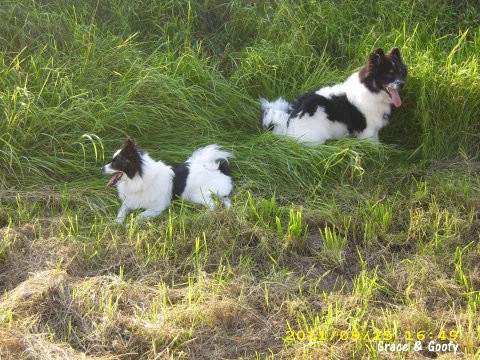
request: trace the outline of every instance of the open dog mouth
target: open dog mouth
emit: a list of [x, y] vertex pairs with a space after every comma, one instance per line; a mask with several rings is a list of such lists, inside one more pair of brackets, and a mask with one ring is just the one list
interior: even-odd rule
[[108, 186], [113, 186], [117, 184], [120, 180], [122, 178], [123, 174], [122, 172], [116, 172], [109, 181], [107, 185]]
[[402, 102], [398, 90], [395, 88], [385, 85], [384, 88], [389, 95], [392, 101], [394, 106], [398, 108], [399, 107], [401, 106]]

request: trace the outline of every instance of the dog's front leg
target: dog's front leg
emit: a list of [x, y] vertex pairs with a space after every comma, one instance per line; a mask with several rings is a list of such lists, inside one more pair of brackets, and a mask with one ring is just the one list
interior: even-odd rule
[[116, 220], [117, 223], [122, 224], [125, 220], [127, 216], [130, 212], [131, 210], [127, 207], [125, 203], [122, 203], [122, 204], [119, 210]]
[[164, 209], [158, 210], [152, 209], [148, 209], [144, 211], [137, 216], [137, 222], [144, 220], [160, 215], [163, 210]]
[[365, 129], [364, 131], [360, 132], [357, 136], [357, 138], [362, 139], [372, 139], [378, 141], [379, 139], [378, 130], [376, 129]]

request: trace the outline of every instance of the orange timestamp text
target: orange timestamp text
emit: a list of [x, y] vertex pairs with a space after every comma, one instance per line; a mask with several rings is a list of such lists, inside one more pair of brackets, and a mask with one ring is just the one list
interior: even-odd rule
[[459, 331], [453, 330], [448, 331], [446, 330], [435, 331], [419, 330], [408, 330], [398, 333], [391, 330], [385, 330], [375, 329], [362, 331], [352, 330], [317, 330], [289, 329], [285, 331], [285, 336], [283, 339], [285, 343], [299, 342], [335, 341], [379, 341], [388, 342], [400, 338], [407, 342], [412, 341], [438, 340], [443, 341], [454, 341], [459, 339], [460, 335]]

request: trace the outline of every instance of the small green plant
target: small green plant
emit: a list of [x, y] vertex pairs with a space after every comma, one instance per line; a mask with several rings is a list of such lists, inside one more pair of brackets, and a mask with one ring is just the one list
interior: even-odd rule
[[330, 227], [326, 226], [323, 230], [319, 229], [319, 231], [322, 243], [322, 249], [319, 255], [322, 259], [335, 268], [343, 269], [345, 260], [345, 250], [347, 243], [347, 235], [339, 235], [338, 230], [334, 227]]
[[302, 210], [295, 210], [294, 206], [292, 205], [289, 212], [288, 222], [284, 231], [280, 218], [277, 215], [276, 219], [277, 231], [279, 238], [283, 238], [283, 240], [287, 248], [298, 250], [302, 250], [304, 248], [306, 240], [308, 233], [308, 226], [302, 222]]
[[457, 276], [457, 280], [465, 289], [465, 291], [468, 295], [473, 289], [466, 272], [464, 268], [463, 259], [463, 253], [474, 243], [471, 243], [466, 246], [462, 248], [458, 246], [455, 250], [453, 262], [455, 266], [455, 272]]
[[247, 200], [249, 212], [253, 219], [259, 223], [259, 224], [268, 228], [277, 223], [276, 219], [282, 215], [282, 209], [277, 206], [274, 194], [270, 199], [271, 200], [261, 199], [259, 203], [255, 201], [250, 192], [249, 191]]

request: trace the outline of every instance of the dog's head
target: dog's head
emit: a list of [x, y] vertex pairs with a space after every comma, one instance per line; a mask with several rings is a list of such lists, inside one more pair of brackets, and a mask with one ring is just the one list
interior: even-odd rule
[[109, 180], [108, 185], [112, 186], [117, 184], [121, 181], [125, 181], [125, 175], [132, 180], [137, 174], [142, 177], [142, 156], [144, 152], [138, 148], [135, 139], [131, 137], [128, 137], [120, 149], [116, 151], [110, 163], [102, 167], [102, 174], [114, 174], [112, 178]]
[[360, 80], [370, 91], [378, 93], [382, 91], [386, 93], [395, 107], [399, 107], [402, 102], [399, 93], [404, 87], [407, 74], [407, 69], [402, 60], [400, 51], [396, 46], [389, 51], [386, 55], [380, 47], [369, 55], [368, 62], [366, 66], [359, 72]]

